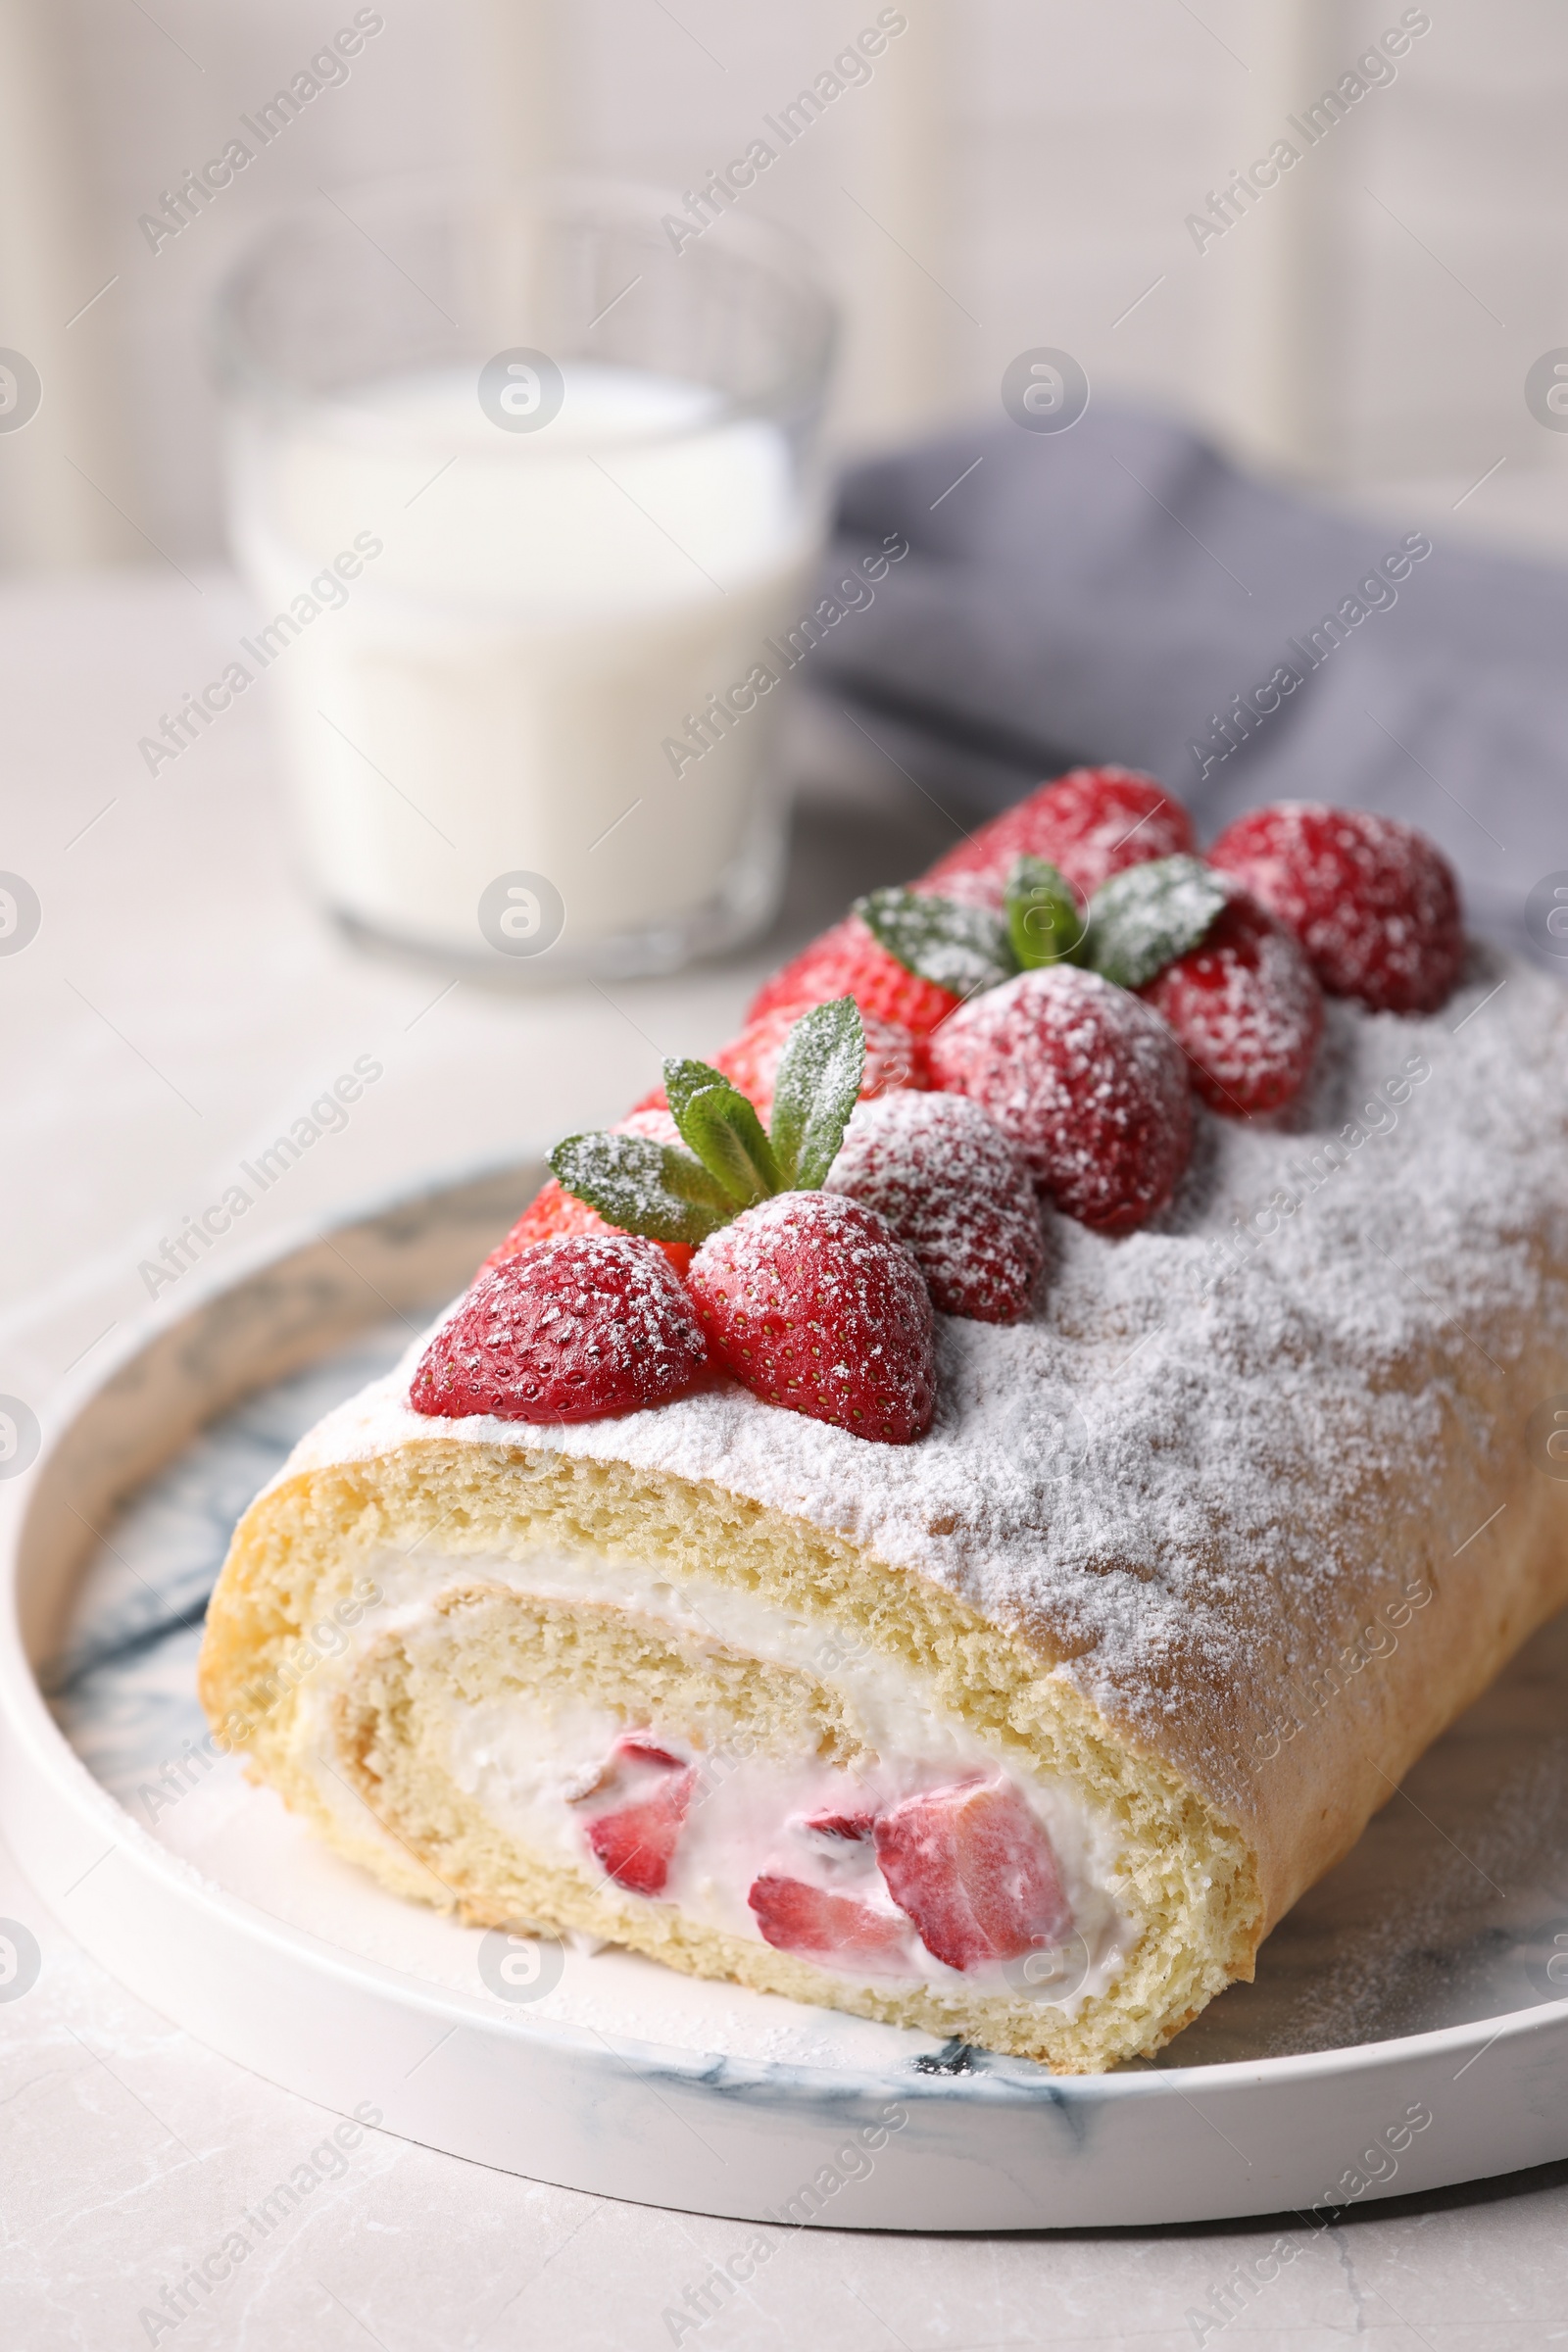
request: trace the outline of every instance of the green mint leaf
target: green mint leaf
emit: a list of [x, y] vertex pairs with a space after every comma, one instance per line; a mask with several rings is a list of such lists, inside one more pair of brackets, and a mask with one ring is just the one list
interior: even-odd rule
[[746, 1205], [786, 1188], [768, 1141], [753, 1104], [722, 1072], [697, 1060], [671, 1057], [664, 1062], [665, 1090], [672, 1115], [685, 1142], [737, 1204]]
[[737, 1206], [747, 1206], [785, 1188], [767, 1136], [751, 1102], [726, 1080], [715, 1075], [714, 1083], [684, 1096], [675, 1116], [683, 1140]]
[[682, 1109], [691, 1097], [704, 1089], [732, 1086], [732, 1082], [720, 1071], [698, 1060], [669, 1056], [663, 1063], [664, 1087], [671, 1113], [679, 1126]]
[[857, 901], [854, 909], [877, 939], [906, 968], [963, 999], [999, 985], [1017, 970], [1004, 918], [988, 908], [974, 907], [902, 888], [880, 888]]
[[551, 1168], [566, 1193], [592, 1206], [612, 1226], [654, 1240], [698, 1245], [735, 1214], [735, 1201], [697, 1159], [673, 1147], [645, 1138], [599, 1131], [566, 1138], [549, 1154]]
[[785, 1188], [819, 1190], [834, 1162], [863, 1079], [865, 1045], [862, 1019], [854, 998], [844, 997], [808, 1010], [790, 1030], [776, 1070], [769, 1137]]
[[1106, 979], [1131, 990], [1144, 986], [1167, 964], [1200, 944], [1228, 901], [1221, 878], [1201, 858], [1181, 853], [1133, 866], [1110, 878], [1092, 898], [1085, 960]]
[[1030, 969], [1064, 960], [1081, 961], [1089, 921], [1082, 900], [1056, 866], [1039, 858], [1020, 856], [1014, 861], [1005, 893], [1005, 915], [1011, 947], [1020, 969]]

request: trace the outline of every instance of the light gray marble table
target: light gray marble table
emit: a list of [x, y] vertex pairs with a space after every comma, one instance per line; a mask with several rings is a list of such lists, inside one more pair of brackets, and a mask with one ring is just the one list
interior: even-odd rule
[[[756, 2233], [748, 2227], [625, 2206], [491, 2173], [372, 2132], [347, 2153], [331, 2146], [332, 2117], [222, 2061], [132, 1998], [75, 1947], [0, 1851], [0, 1916], [23, 1923], [40, 1948], [36, 1982], [0, 2005], [0, 2341], [23, 2352], [146, 2344], [335, 2347], [708, 2346], [904, 2347], [918, 2352], [1076, 2343], [1326, 2345], [1356, 2334], [1395, 2346], [1568, 2343], [1568, 2167], [1354, 2212], [1312, 2241], [1290, 2221], [975, 2240], [784, 2231], [731, 2298], [704, 2282]], [[386, 1079], [257, 1209], [248, 1236], [321, 1225], [359, 1200], [458, 1168], [523, 1155], [564, 1126], [610, 1115], [650, 1083], [662, 1051], [701, 1050], [731, 1025], [757, 965], [737, 964], [667, 983], [529, 1000], [491, 993], [433, 968], [357, 956], [317, 919], [294, 886], [274, 808], [260, 698], [153, 783], [139, 768], [135, 739], [240, 622], [226, 587], [128, 576], [0, 599], [0, 682], [8, 720], [4, 866], [27, 875], [45, 907], [38, 938], [0, 967], [0, 1045], [12, 1149], [0, 1233], [0, 1391], [27, 1398], [47, 1427], [63, 1377], [146, 1304], [138, 1264], [183, 1215], [220, 1194], [227, 1172], [363, 1052], [382, 1060]], [[793, 919], [803, 927], [887, 862], [886, 829], [869, 805], [858, 818], [814, 829]], [[207, 2294], [179, 2283], [238, 2227], [255, 2242]], [[264, 2231], [246, 2223], [279, 2180], [310, 2181], [296, 2208]], [[910, 863], [947, 837], [924, 811]], [[1267, 2249], [1293, 2228], [1302, 2251], [1281, 2267]]]

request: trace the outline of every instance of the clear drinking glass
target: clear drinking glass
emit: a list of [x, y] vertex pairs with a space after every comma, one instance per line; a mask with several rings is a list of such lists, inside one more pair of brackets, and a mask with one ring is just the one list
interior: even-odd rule
[[271, 670], [285, 767], [310, 881], [337, 917], [364, 933], [544, 978], [661, 972], [761, 929], [777, 902], [785, 816], [768, 753], [789, 648], [768, 649], [796, 624], [825, 521], [815, 444], [835, 330], [831, 305], [794, 241], [735, 209], [674, 246], [662, 221], [680, 202], [656, 188], [577, 180], [498, 193], [387, 183], [319, 202], [270, 230], [228, 279], [218, 304], [218, 354], [227, 407], [231, 547], [268, 618], [244, 644], [252, 676]]

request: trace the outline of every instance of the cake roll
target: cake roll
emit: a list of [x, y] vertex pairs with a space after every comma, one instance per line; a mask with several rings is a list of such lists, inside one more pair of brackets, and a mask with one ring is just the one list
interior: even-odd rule
[[[644, 1237], [646, 1286], [616, 1324], [628, 1378], [651, 1380], [650, 1401], [588, 1415], [476, 1410], [469, 1391], [433, 1397], [481, 1289], [309, 1435], [241, 1520], [208, 1615], [200, 1681], [214, 1735], [342, 1854], [398, 1892], [474, 1923], [602, 1938], [677, 1969], [1084, 2073], [1153, 2053], [1253, 1962], [1272, 1925], [1352, 1842], [1415, 1759], [1568, 1593], [1568, 1490], [1544, 1449], [1553, 1400], [1568, 1408], [1568, 998], [1553, 979], [1473, 945], [1428, 1009], [1373, 1009], [1362, 991], [1313, 1004], [1311, 1068], [1287, 1107], [1238, 1117], [1194, 1084], [1186, 1160], [1137, 1225], [1063, 1210], [1068, 1178], [1029, 1165], [1027, 1123], [997, 1149], [1035, 1188], [1038, 1246], [1015, 1310], [952, 1291], [953, 1232], [892, 1243], [923, 1286], [930, 1411], [906, 1443], [778, 1400], [736, 1354], [669, 1368], [695, 1299], [693, 1363], [721, 1329], [699, 1278], [710, 1242]], [[881, 1210], [833, 1193], [833, 1167], [880, 1166], [912, 1187], [910, 1069], [860, 1103], [814, 1189], [773, 1195], [749, 1213], [774, 1232], [808, 1201], [851, 1237], [903, 1210], [884, 1182]], [[976, 1068], [1023, 1020], [1101, 982], [1085, 964], [1025, 968], [920, 1032], [926, 1082]], [[696, 1132], [674, 1064], [665, 1100], [642, 1111], [638, 1149], [662, 1119]], [[484, 1279], [522, 1278], [545, 1243], [522, 1240]], [[752, 1070], [753, 1100], [790, 1079]]]

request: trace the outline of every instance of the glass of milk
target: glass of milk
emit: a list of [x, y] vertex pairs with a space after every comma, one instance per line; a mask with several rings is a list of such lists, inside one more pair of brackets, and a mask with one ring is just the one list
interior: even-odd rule
[[219, 301], [217, 351], [227, 399], [232, 550], [263, 612], [239, 656], [252, 680], [267, 672], [306, 867], [318, 897], [351, 930], [529, 977], [575, 978], [666, 971], [761, 929], [777, 903], [786, 814], [768, 754], [825, 514], [814, 454], [834, 333], [832, 308], [799, 248], [733, 202], [699, 231], [680, 199], [637, 186], [568, 181], [499, 193], [387, 184], [323, 200], [273, 228], [231, 275]]

